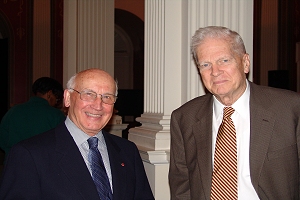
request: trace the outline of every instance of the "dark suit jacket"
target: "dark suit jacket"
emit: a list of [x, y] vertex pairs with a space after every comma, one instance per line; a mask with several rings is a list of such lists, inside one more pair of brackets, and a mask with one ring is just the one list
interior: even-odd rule
[[[252, 184], [260, 199], [288, 200], [293, 199], [299, 199], [299, 182], [300, 128], [300, 95], [294, 92], [272, 88], [260, 86], [250, 83], [250, 173]], [[185, 199], [210, 200], [210, 190], [212, 179], [212, 133], [213, 97], [210, 93], [201, 97], [196, 98], [185, 104], [173, 112], [171, 118], [171, 149], [169, 179], [172, 199], [178, 199], [183, 200]]]
[[[92, 200], [99, 199], [97, 191], [91, 176], [78, 148], [64, 123], [54, 129], [22, 142], [18, 144], [12, 149], [5, 166], [1, 184], [0, 185], [0, 199], [29, 199], [74, 200]], [[139, 153], [134, 143], [103, 131], [108, 151], [113, 179], [113, 197], [115, 200], [150, 199], [154, 199], [149, 185]]]

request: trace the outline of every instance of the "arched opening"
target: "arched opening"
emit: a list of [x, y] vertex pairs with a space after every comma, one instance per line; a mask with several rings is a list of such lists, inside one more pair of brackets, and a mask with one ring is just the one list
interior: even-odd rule
[[[9, 57], [11, 57], [10, 52], [13, 52], [9, 50], [12, 46], [10, 38], [11, 34], [11, 30], [3, 14], [0, 11], [0, 64], [1, 62], [0, 85], [1, 97], [0, 100], [0, 121], [5, 114], [9, 108], [9, 100], [10, 96], [9, 89], [9, 61]], [[5, 154], [0, 148], [0, 172], [1, 174], [3, 167]]]
[[144, 72], [144, 22], [135, 15], [127, 11], [119, 9], [115, 9], [115, 42], [114, 75], [118, 82], [119, 89], [118, 98], [115, 107], [118, 112], [117, 114], [121, 116], [123, 123], [129, 124], [127, 129], [123, 131], [123, 137], [127, 139], [128, 129], [139, 125], [141, 124], [134, 120], [143, 113]]
[[0, 61], [1, 65], [0, 84], [0, 90], [3, 96], [0, 100], [0, 119], [3, 119], [2, 118], [9, 108], [10, 107], [9, 102], [10, 97], [9, 88], [9, 71], [10, 67], [9, 66], [11, 62], [10, 61], [12, 56], [11, 53], [14, 52], [10, 49], [13, 48], [11, 37], [11, 30], [7, 22], [8, 22], [5, 18], [0, 11]]
[[126, 32], [121, 28], [117, 25], [115, 25], [115, 36], [114, 40], [115, 44], [114, 53], [114, 75], [118, 82], [118, 85], [120, 90], [127, 89], [132, 90], [133, 88], [133, 46], [131, 40]]

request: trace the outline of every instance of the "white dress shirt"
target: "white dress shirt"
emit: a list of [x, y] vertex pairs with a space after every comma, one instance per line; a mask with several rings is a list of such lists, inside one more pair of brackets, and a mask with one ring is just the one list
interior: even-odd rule
[[[251, 182], [250, 171], [250, 136], [250, 109], [249, 105], [250, 99], [250, 91], [248, 81], [247, 82], [247, 88], [243, 94], [232, 106], [235, 110], [231, 117], [235, 126], [236, 131], [237, 143], [237, 148], [238, 170], [238, 200], [260, 200]], [[212, 151], [213, 153], [212, 158], [214, 159], [215, 146], [218, 130], [223, 118], [223, 108], [226, 107], [222, 104], [214, 97], [213, 110], [213, 118]]]
[[[91, 137], [85, 133], [80, 129], [71, 121], [69, 117], [67, 117], [65, 121], [65, 124], [70, 133], [79, 149], [80, 152], [84, 160], [91, 175], [92, 175], [90, 164], [90, 163], [88, 159], [89, 145], [87, 140]], [[112, 184], [112, 179], [111, 170], [108, 153], [107, 148], [104, 137], [102, 133], [102, 131], [100, 131], [97, 135], [93, 136], [98, 138], [98, 148], [102, 157], [103, 161], [109, 180], [112, 191], [113, 191]]]

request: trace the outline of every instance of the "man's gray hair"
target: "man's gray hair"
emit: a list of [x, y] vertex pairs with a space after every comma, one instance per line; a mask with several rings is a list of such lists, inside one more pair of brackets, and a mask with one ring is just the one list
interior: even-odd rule
[[228, 42], [231, 46], [231, 50], [235, 53], [240, 56], [243, 56], [246, 52], [245, 46], [243, 41], [240, 35], [236, 32], [229, 29], [225, 27], [217, 26], [207, 26], [209, 27], [200, 28], [197, 30], [192, 38], [191, 43], [191, 51], [197, 65], [199, 64], [197, 53], [198, 47], [204, 42], [206, 38], [212, 38], [223, 39]]
[[[71, 88], [74, 89], [76, 85], [75, 80], [78, 74], [77, 72], [76, 74], [71, 77], [68, 81], [66, 85], [68, 90], [72, 92], [74, 90], [71, 90]], [[118, 84], [116, 79], [115, 81], [115, 86], [116, 90], [114, 95], [117, 96], [118, 94]]]

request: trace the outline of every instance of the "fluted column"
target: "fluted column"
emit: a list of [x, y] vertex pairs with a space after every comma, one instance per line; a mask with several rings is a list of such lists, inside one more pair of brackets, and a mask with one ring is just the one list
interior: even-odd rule
[[113, 77], [114, 73], [114, 1], [110, 0], [64, 0], [64, 83], [75, 73], [82, 70], [90, 68], [98, 68], [103, 69], [110, 73]]
[[[170, 199], [168, 180], [169, 157], [170, 143], [170, 116], [173, 110], [194, 97], [204, 94], [204, 89], [190, 53], [190, 43], [191, 37], [199, 27], [211, 25], [219, 25], [226, 26], [240, 33], [245, 42], [248, 53], [252, 56], [253, 30], [253, 0], [149, 0], [145, 0], [145, 60], [144, 113], [137, 119], [142, 125], [129, 130], [128, 139], [136, 143], [139, 148], [155, 199], [160, 200]], [[252, 78], [251, 72], [250, 79]]]

